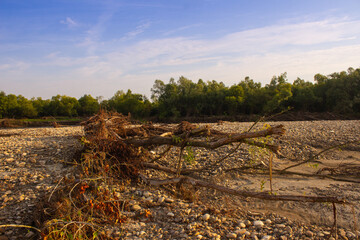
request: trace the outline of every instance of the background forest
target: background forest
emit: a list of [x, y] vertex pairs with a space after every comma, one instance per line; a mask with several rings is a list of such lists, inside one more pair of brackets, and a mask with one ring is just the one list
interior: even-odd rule
[[171, 78], [169, 82], [165, 83], [161, 80], [156, 80], [151, 90], [152, 94], [151, 101], [141, 94], [134, 94], [130, 89], [126, 92], [118, 91], [109, 100], [104, 100], [99, 97], [95, 98], [86, 94], [78, 99], [63, 95], [54, 96], [50, 99], [35, 98], [27, 99], [21, 95], [7, 94], [1, 90], [0, 95], [0, 118], [35, 118], [47, 116], [64, 116], [68, 117], [83, 116], [89, 116], [99, 111], [100, 108], [119, 112], [126, 115], [130, 112], [133, 117], [140, 119], [155, 117], [162, 119], [198, 116], [214, 116], [250, 114], [268, 114], [285, 110], [292, 107], [294, 111], [319, 112], [332, 112], [340, 114], [360, 116], [360, 68], [355, 69], [349, 68], [348, 70], [326, 76], [319, 74], [314, 75], [314, 83], [297, 78], [292, 84], [288, 82], [286, 73], [273, 77], [268, 85], [262, 86], [248, 77], [236, 84], [227, 87], [223, 82], [198, 80], [196, 83], [182, 76], [177, 80]]

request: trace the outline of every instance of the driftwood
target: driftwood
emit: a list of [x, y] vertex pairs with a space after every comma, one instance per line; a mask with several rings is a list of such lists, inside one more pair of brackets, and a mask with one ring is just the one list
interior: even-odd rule
[[223, 186], [192, 178], [185, 176], [175, 178], [171, 178], [162, 180], [156, 179], [148, 179], [142, 175], [141, 177], [143, 181], [151, 185], [155, 186], [159, 186], [163, 185], [188, 183], [194, 186], [198, 186], [216, 190], [222, 192], [238, 196], [256, 198], [265, 200], [286, 201], [316, 202], [327, 202], [345, 204], [349, 204], [349, 202], [344, 199], [339, 198], [335, 197], [319, 196], [290, 195], [280, 195], [270, 194], [266, 192], [255, 192], [242, 190], [232, 189]]
[[[116, 169], [122, 173], [116, 176], [123, 176], [127, 174], [141, 179], [147, 183], [156, 186], [187, 183], [196, 186], [212, 189], [229, 194], [238, 196], [277, 201], [329, 202], [335, 204], [350, 204], [346, 200], [335, 197], [321, 196], [280, 195], [264, 192], [248, 191], [228, 188], [199, 178], [195, 173], [199, 174], [204, 171], [215, 168], [223, 161], [239, 148], [240, 144], [247, 144], [267, 149], [276, 154], [280, 151], [280, 146], [262, 142], [261, 139], [268, 136], [282, 136], [285, 132], [284, 126], [280, 125], [257, 131], [250, 131], [239, 133], [230, 133], [212, 130], [209, 126], [198, 127], [187, 122], [183, 122], [175, 127], [163, 126], [157, 126], [150, 124], [135, 125], [130, 122], [130, 118], [117, 114], [109, 114], [103, 112], [91, 118], [84, 123], [85, 135], [94, 149], [100, 150], [107, 153], [109, 158], [116, 167], [110, 167], [110, 169]], [[182, 166], [183, 158], [183, 149], [188, 146], [207, 149], [211, 151], [228, 144], [238, 143], [237, 147], [224, 157], [212, 163], [208, 162], [205, 167], [194, 169], [187, 169]], [[173, 146], [179, 149], [179, 158], [174, 160], [171, 164], [163, 165], [159, 161]], [[144, 174], [144, 169], [152, 169], [167, 173], [169, 176], [164, 179], [155, 179], [147, 178]], [[168, 146], [158, 157], [152, 160], [150, 151], [155, 148], [163, 145]], [[270, 161], [269, 168], [270, 179], [272, 174], [285, 173], [287, 169], [283, 172], [277, 170], [273, 170]]]

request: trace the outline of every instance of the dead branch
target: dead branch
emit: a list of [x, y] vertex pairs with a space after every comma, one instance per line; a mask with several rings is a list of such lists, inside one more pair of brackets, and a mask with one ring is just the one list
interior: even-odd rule
[[[216, 141], [211, 142], [199, 140], [188, 140], [187, 143], [189, 146], [206, 148], [207, 149], [215, 149], [220, 147], [226, 145], [236, 142], [241, 142], [253, 138], [265, 137], [271, 135], [282, 135], [286, 132], [283, 125], [279, 125], [265, 130], [254, 132], [248, 132], [230, 135], [214, 140]], [[136, 146], [140, 146], [145, 147], [153, 145], [158, 145], [156, 146], [165, 145], [171, 145], [181, 147], [183, 143], [182, 141], [179, 141], [177, 137], [165, 137], [156, 136], [143, 139], [135, 139], [133, 138], [124, 140], [127, 143]], [[268, 146], [272, 148], [268, 145], [260, 143], [256, 145], [261, 147]], [[205, 130], [203, 129], [198, 130], [196, 128], [195, 131], [203, 132]], [[273, 150], [277, 151], [278, 149], [273, 148]], [[253, 142], [251, 143], [255, 145], [257, 143]]]
[[284, 172], [289, 169], [302, 165], [307, 163], [314, 162], [318, 157], [324, 153], [334, 149], [343, 147], [353, 143], [360, 143], [360, 140], [356, 140], [354, 141], [350, 141], [342, 144], [334, 145], [336, 146], [331, 146], [321, 151], [315, 155], [304, 161], [287, 167], [282, 170]]
[[161, 180], [157, 179], [149, 179], [142, 175], [139, 175], [145, 183], [155, 186], [183, 183], [188, 183], [196, 187], [196, 186], [208, 188], [213, 189], [233, 195], [244, 197], [248, 197], [261, 199], [265, 200], [286, 201], [309, 202], [325, 202], [345, 204], [351, 204], [344, 199], [336, 197], [316, 196], [291, 195], [272, 195], [268, 193], [264, 192], [254, 192], [242, 190], [238, 190], [229, 188], [223, 186], [192, 178], [185, 176], [178, 177], [165, 179]]

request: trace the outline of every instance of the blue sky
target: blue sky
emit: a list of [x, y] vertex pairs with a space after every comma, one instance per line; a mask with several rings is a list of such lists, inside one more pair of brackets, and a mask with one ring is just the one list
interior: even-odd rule
[[172, 77], [184, 76], [195, 81], [199, 79], [221, 81], [229, 86], [238, 82], [249, 76], [257, 82], [268, 84], [272, 76], [287, 72], [290, 83], [298, 77], [311, 81], [316, 73], [328, 74], [345, 70], [349, 67], [360, 68], [360, 0], [354, 0], [227, 0], [46, 0], [0, 0], [0, 89], [6, 93], [21, 94], [28, 98], [35, 97], [49, 98], [57, 94], [79, 97], [88, 94], [110, 98], [117, 91], [130, 89], [134, 92], [144, 94], [150, 97], [150, 90], [155, 80], [160, 79], [166, 82]]

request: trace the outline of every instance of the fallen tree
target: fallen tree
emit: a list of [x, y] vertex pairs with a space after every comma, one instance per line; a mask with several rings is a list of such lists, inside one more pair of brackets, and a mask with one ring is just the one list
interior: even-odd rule
[[[199, 176], [201, 172], [216, 168], [219, 163], [226, 160], [232, 152], [214, 163], [207, 163], [205, 167], [199, 168], [187, 168], [184, 163], [184, 148], [189, 146], [199, 148], [214, 150], [223, 146], [237, 143], [238, 145], [233, 151], [237, 150], [240, 144], [248, 144], [267, 149], [276, 154], [280, 151], [280, 146], [275, 144], [270, 144], [260, 139], [270, 136], [282, 136], [285, 132], [284, 126], [279, 125], [256, 131], [250, 131], [238, 133], [232, 133], [217, 131], [212, 129], [208, 126], [196, 126], [187, 122], [183, 122], [175, 126], [146, 124], [135, 124], [131, 123], [130, 116], [124, 116], [120, 114], [103, 112], [94, 116], [84, 123], [85, 136], [88, 143], [88, 147], [101, 157], [97, 157], [97, 161], [101, 159], [102, 163], [97, 165], [103, 166], [107, 169], [112, 169], [113, 176], [129, 176], [137, 179], [141, 179], [148, 184], [155, 186], [173, 184], [177, 185], [187, 183], [197, 186], [213, 189], [226, 193], [239, 196], [270, 200], [314, 202], [325, 202], [346, 204], [350, 203], [343, 198], [324, 196], [280, 195], [269, 192], [255, 192], [240, 190], [236, 190], [212, 183]], [[173, 163], [162, 164], [159, 160], [167, 154], [171, 147], [176, 147], [179, 151], [178, 159], [172, 159]], [[165, 178], [157, 179], [147, 177], [145, 173], [145, 169], [151, 169], [163, 172], [167, 174]], [[168, 146], [157, 158], [152, 158], [151, 151], [160, 146]], [[270, 180], [272, 172], [271, 162], [270, 160], [269, 168]]]

